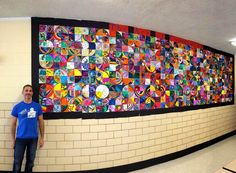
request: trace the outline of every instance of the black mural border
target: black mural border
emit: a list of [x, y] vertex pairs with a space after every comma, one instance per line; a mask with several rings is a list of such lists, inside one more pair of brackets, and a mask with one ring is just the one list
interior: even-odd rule
[[[135, 111], [117, 112], [111, 112], [93, 113], [71, 112], [46, 113], [43, 113], [45, 119], [73, 119], [77, 118], [88, 119], [113, 118], [124, 117], [140, 116], [144, 116], [154, 114], [160, 114], [174, 112], [181, 112], [185, 111], [209, 108], [221, 106], [225, 106], [234, 104], [234, 75], [234, 55], [229, 53], [206, 46], [203, 45], [203, 49], [215, 52], [233, 58], [233, 97], [232, 102], [201, 105], [170, 108], [165, 108], [146, 110]], [[105, 22], [95, 21], [81, 20], [63, 19], [53, 18], [49, 18], [31, 17], [32, 43], [32, 59], [31, 57], [32, 65], [31, 74], [32, 84], [34, 92], [33, 99], [34, 101], [38, 102], [39, 94], [39, 85], [38, 81], [39, 71], [38, 72], [39, 66], [39, 61], [34, 59], [38, 59], [39, 45], [38, 37], [39, 29], [39, 24], [52, 25], [63, 25], [70, 26], [91, 27], [109, 29], [109, 23]], [[128, 25], [128, 29], [131, 33], [134, 31], [134, 27]], [[165, 37], [168, 41], [171, 35], [165, 34]], [[156, 31], [151, 31], [151, 36], [155, 36]]]

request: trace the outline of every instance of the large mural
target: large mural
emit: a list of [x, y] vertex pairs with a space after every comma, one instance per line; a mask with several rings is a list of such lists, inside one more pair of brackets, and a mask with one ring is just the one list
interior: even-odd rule
[[[104, 113], [108, 112], [119, 113], [132, 111], [143, 112], [163, 110], [178, 111], [185, 110], [230, 104], [234, 103], [234, 78], [233, 55], [210, 48], [194, 42], [165, 34], [127, 26], [99, 22], [83, 21], [73, 21], [71, 24], [69, 20], [44, 19], [32, 18], [33, 42], [33, 54], [32, 58], [33, 68], [33, 85], [37, 89], [36, 96], [37, 101], [41, 104], [44, 113], [66, 113], [70, 112], [79, 113]], [[114, 114], [115, 118], [119, 114]]]

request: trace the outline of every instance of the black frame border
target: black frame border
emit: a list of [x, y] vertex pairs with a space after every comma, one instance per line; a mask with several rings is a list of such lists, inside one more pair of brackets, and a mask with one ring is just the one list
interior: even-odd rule
[[[140, 116], [144, 116], [154, 114], [160, 114], [174, 112], [181, 112], [185, 111], [203, 109], [222, 106], [233, 105], [234, 103], [235, 86], [234, 75], [234, 55], [223, 51], [212, 48], [208, 46], [203, 45], [203, 49], [215, 52], [233, 58], [233, 98], [231, 102], [221, 103], [209, 104], [203, 105], [189, 106], [170, 108], [165, 108], [146, 110], [135, 111], [119, 112], [115, 112], [93, 113], [71, 112], [47, 113], [43, 113], [45, 119], [75, 119], [77, 118], [88, 119], [115, 118], [124, 117]], [[38, 102], [39, 92], [38, 76], [39, 62], [35, 61], [35, 57], [38, 57], [39, 47], [38, 43], [39, 24], [56, 25], [78, 26], [83, 27], [95, 27], [100, 28], [109, 29], [109, 23], [105, 22], [94, 21], [82, 20], [60, 19], [54, 18], [49, 18], [31, 17], [32, 45], [32, 57], [31, 59], [32, 63], [32, 67], [31, 71], [32, 75], [31, 80], [34, 92], [33, 99], [34, 101]], [[133, 32], [134, 27], [128, 25], [129, 32]], [[165, 33], [165, 38], [169, 40], [169, 35]], [[150, 31], [152, 36], [156, 31]]]

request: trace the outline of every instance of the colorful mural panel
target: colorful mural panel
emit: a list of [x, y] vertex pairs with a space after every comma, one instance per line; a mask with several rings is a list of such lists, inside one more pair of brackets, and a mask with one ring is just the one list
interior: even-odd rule
[[131, 29], [127, 26], [111, 24], [107, 24], [107, 28], [92, 27], [51, 24], [38, 24], [38, 41], [37, 48], [32, 48], [37, 50], [38, 54], [34, 57], [34, 61], [38, 61], [38, 79], [37, 83], [39, 92], [38, 99], [45, 113], [70, 112], [95, 113], [118, 112], [165, 109], [172, 108], [185, 108], [204, 105], [211, 105], [225, 103], [232, 103], [234, 96], [233, 83], [233, 57], [227, 54], [223, 54], [206, 49], [205, 50], [203, 45], [172, 36], [168, 36], [164, 34], [136, 28]]

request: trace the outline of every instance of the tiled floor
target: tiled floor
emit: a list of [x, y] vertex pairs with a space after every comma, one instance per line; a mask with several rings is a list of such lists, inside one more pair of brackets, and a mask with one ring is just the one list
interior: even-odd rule
[[193, 153], [183, 157], [164, 163], [137, 171], [133, 171], [132, 173], [213, 173], [217, 171], [234, 160], [236, 159], [236, 135], [233, 136], [222, 141], [217, 143], [206, 148]]
[[236, 159], [234, 160], [229, 163], [225, 165], [224, 165], [223, 169], [233, 172], [236, 172]]

